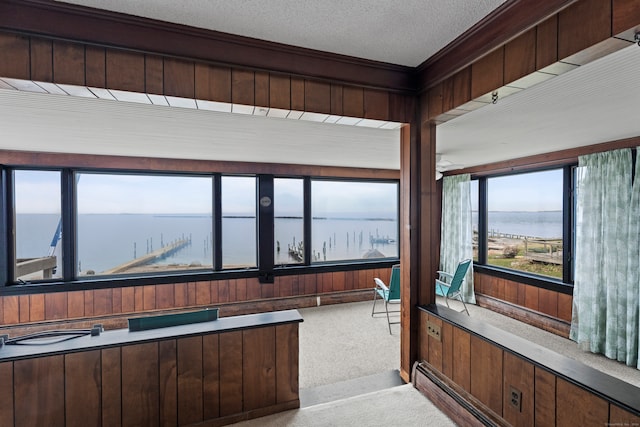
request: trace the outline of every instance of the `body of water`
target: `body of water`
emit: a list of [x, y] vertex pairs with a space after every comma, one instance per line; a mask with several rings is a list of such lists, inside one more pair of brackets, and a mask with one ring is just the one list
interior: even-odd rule
[[[212, 266], [212, 220], [210, 216], [194, 215], [169, 215], [81, 214], [78, 218], [77, 252], [80, 272], [92, 270], [98, 274], [151, 252], [179, 239], [190, 239], [192, 243], [156, 264], [201, 265], [206, 268]], [[317, 218], [312, 221], [312, 250], [317, 254], [315, 261], [328, 261], [348, 259], [359, 259], [373, 247], [386, 257], [397, 257], [399, 253], [397, 221], [378, 219], [353, 219]], [[223, 263], [224, 267], [256, 266], [256, 219], [251, 217], [223, 217]], [[18, 214], [16, 220], [16, 249], [18, 258], [42, 257], [48, 255], [51, 242], [59, 220], [59, 214]], [[275, 218], [275, 240], [280, 241], [281, 251], [276, 254], [276, 264], [287, 264], [297, 262], [288, 256], [287, 245], [294, 241], [299, 242], [303, 239], [303, 218]], [[370, 235], [379, 239], [388, 238], [394, 242], [370, 244]]]
[[[544, 238], [562, 238], [562, 230], [563, 220], [562, 211], [522, 212], [494, 211], [488, 212], [488, 230], [496, 232]], [[478, 217], [477, 212], [473, 212], [472, 218], [474, 230], [477, 231]]]

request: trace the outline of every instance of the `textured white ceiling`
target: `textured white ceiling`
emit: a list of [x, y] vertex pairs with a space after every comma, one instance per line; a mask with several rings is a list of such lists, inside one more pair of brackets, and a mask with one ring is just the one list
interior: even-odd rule
[[407, 66], [416, 66], [437, 52], [506, 1], [504, 0], [325, 0], [311, 1], [289, 0], [134, 0], [63, 0], [65, 2], [196, 27], [362, 58]]

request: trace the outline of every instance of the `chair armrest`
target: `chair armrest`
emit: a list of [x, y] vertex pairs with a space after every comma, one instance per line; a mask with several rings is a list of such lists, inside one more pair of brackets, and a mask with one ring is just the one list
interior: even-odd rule
[[388, 293], [389, 289], [379, 278], [374, 278], [374, 280], [376, 284], [376, 289], [381, 289]]
[[443, 271], [437, 271], [437, 272], [441, 279], [444, 278], [450, 279], [449, 280], [453, 278], [453, 274]]

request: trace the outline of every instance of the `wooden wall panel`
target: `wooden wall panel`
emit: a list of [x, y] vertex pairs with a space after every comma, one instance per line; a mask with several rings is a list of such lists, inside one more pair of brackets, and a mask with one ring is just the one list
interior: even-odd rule
[[370, 89], [364, 89], [363, 94], [364, 118], [379, 120], [389, 120], [389, 94], [387, 91], [383, 91]]
[[69, 427], [76, 426], [80, 427], [101, 425], [101, 392], [102, 388], [101, 371], [101, 357], [100, 350], [81, 352], [64, 355], [65, 373], [64, 393], [65, 405], [65, 426]]
[[539, 298], [538, 311], [539, 311], [554, 317], [558, 317], [558, 293], [547, 289], [540, 288], [538, 291], [538, 300]]
[[394, 93], [389, 94], [389, 120], [394, 122], [405, 123], [411, 120], [409, 116], [408, 111], [410, 109], [408, 101], [409, 97], [405, 95]]
[[159, 369], [158, 342], [126, 346], [121, 349], [122, 383], [122, 426], [159, 425]]
[[29, 316], [30, 308], [29, 297], [28, 295], [18, 296], [19, 306], [19, 320], [22, 324], [23, 323], [29, 322]]
[[[441, 372], [443, 371], [443, 344], [442, 339], [439, 340], [433, 337], [434, 336], [427, 335], [428, 343], [428, 362], [436, 369]], [[442, 332], [443, 321], [433, 316], [429, 316], [428, 321], [435, 325], [440, 327]]]
[[106, 48], [88, 45], [85, 48], [85, 77], [86, 85], [92, 87], [104, 88], [106, 85], [106, 53], [105, 49]]
[[290, 83], [291, 89], [291, 110], [304, 111], [305, 101], [305, 83], [303, 79], [299, 78], [293, 78], [292, 76]]
[[269, 82], [269, 107], [274, 108], [287, 110], [291, 109], [291, 80], [288, 75], [271, 74]]
[[536, 366], [534, 370], [535, 400], [535, 406], [534, 410], [535, 416], [535, 425], [541, 427], [551, 427], [555, 426], [556, 416], [556, 376]]
[[[535, 396], [534, 365], [508, 352], [504, 352], [503, 398], [503, 417], [507, 422], [513, 426], [521, 426], [525, 427], [534, 425], [534, 408]], [[520, 407], [514, 407], [511, 403], [511, 386], [521, 392], [521, 403]]]
[[129, 52], [120, 51], [112, 49], [106, 49], [106, 86], [111, 89], [139, 92], [145, 92], [145, 59], [143, 55]]
[[219, 342], [220, 348], [225, 350], [220, 351], [220, 416], [225, 416], [241, 412], [243, 409], [242, 405], [243, 391], [243, 374], [242, 370], [243, 366], [243, 342], [242, 331], [234, 332], [223, 333], [219, 335]]
[[299, 339], [298, 334], [299, 328], [297, 324], [289, 324], [275, 327], [276, 367], [276, 403], [282, 403], [292, 401], [298, 399], [299, 391], [299, 378], [298, 374], [299, 368]]
[[491, 92], [504, 85], [504, 69], [503, 65], [504, 59], [504, 48], [499, 48], [472, 64], [471, 69], [471, 98], [474, 99]]
[[187, 98], [195, 98], [195, 78], [194, 63], [190, 61], [186, 61], [178, 59], [168, 58], [164, 58], [163, 86], [165, 95]]
[[609, 426], [640, 426], [640, 417], [629, 412], [625, 410], [614, 404], [610, 404]]
[[533, 28], [505, 45], [504, 50], [504, 82], [509, 83], [535, 72], [536, 60], [536, 28]]
[[447, 322], [443, 322], [441, 331], [442, 353], [442, 373], [448, 377], [453, 379], [453, 368], [454, 370], [453, 362], [454, 358], [453, 335], [453, 328], [451, 324]]
[[582, 0], [559, 12], [558, 19], [558, 56], [560, 60], [584, 49], [588, 48], [612, 36], [612, 8], [611, 1], [595, 0]]
[[175, 285], [158, 285], [156, 288], [156, 307], [159, 309], [166, 309], [175, 307]]
[[429, 362], [429, 341], [427, 333], [427, 329], [426, 325], [429, 318], [428, 314], [423, 311], [419, 311], [419, 319], [418, 323], [419, 327], [418, 346], [418, 355], [417, 353], [418, 360], [424, 360]]
[[0, 76], [22, 79], [30, 79], [30, 48], [29, 37], [4, 33], [0, 33]]
[[526, 286], [525, 301], [525, 307], [535, 311], [539, 311], [539, 288], [532, 286]]
[[265, 107], [269, 107], [269, 103], [270, 91], [269, 87], [270, 85], [269, 74], [265, 72], [255, 72], [255, 100], [254, 102], [256, 106]]
[[25, 426], [63, 426], [65, 422], [64, 399], [64, 356], [58, 355], [33, 359], [18, 360], [13, 363], [14, 367], [14, 414], [16, 427]]
[[364, 92], [362, 88], [346, 86], [343, 89], [343, 115], [350, 117], [363, 117], [364, 111]]
[[147, 93], [160, 95], [164, 93], [164, 81], [165, 77], [164, 72], [165, 64], [162, 57], [153, 55], [145, 55], [144, 59], [145, 65], [145, 88]]
[[231, 83], [232, 85], [231, 93], [232, 97], [232, 103], [246, 105], [254, 105], [255, 98], [254, 89], [255, 81], [254, 72], [245, 70], [232, 69], [231, 73], [232, 79]]
[[0, 377], [3, 385], [0, 389], [0, 415], [0, 427], [14, 427], [14, 392], [13, 387], [8, 386], [9, 384], [13, 384], [13, 362], [4, 362], [0, 364]]
[[430, 89], [428, 95], [428, 118], [434, 118], [441, 114], [445, 111], [444, 108], [444, 93], [443, 95], [444, 88], [444, 84], [438, 84]]
[[35, 38], [32, 36], [30, 46], [30, 57], [31, 79], [36, 81], [49, 82], [53, 82], [53, 44], [51, 40]]
[[304, 101], [305, 111], [321, 113], [330, 113], [331, 109], [331, 87], [329, 83], [311, 81], [307, 80], [304, 84], [305, 96]]
[[3, 315], [3, 324], [7, 325], [10, 324], [15, 324], [19, 323], [19, 300], [18, 296], [6, 296], [2, 298], [2, 303], [3, 307], [2, 311]]
[[471, 67], [466, 67], [445, 81], [442, 86], [443, 106], [443, 112], [445, 112], [455, 108], [471, 100]]
[[178, 398], [179, 394], [178, 383], [178, 347], [177, 340], [172, 339], [158, 342], [159, 360], [159, 406], [160, 410], [159, 417], [159, 422], [161, 426], [173, 426], [178, 425], [178, 413], [180, 409]]
[[338, 84], [331, 84], [331, 109], [330, 113], [333, 115], [343, 115], [343, 86]]
[[612, 33], [615, 35], [640, 25], [640, 3], [636, 0], [612, 0], [613, 10], [613, 26]]
[[502, 379], [503, 377], [503, 351], [489, 343], [475, 336], [471, 336], [471, 393], [478, 399], [498, 415], [502, 415], [503, 387]]
[[201, 336], [182, 338], [177, 340], [177, 366], [178, 414], [178, 425], [184, 425], [198, 423], [203, 421], [203, 345]]
[[572, 317], [572, 296], [565, 294], [558, 294], [558, 318], [570, 322]]
[[110, 348], [101, 350], [101, 372], [102, 388], [101, 393], [102, 403], [102, 426], [118, 426], [122, 425], [122, 409], [121, 405], [122, 401], [121, 374], [121, 348]]
[[85, 54], [84, 45], [60, 41], [53, 41], [53, 71], [54, 81], [58, 83], [83, 86], [85, 85]]
[[274, 368], [276, 360], [276, 346], [275, 327], [268, 327], [243, 331], [243, 351], [242, 355], [243, 373], [243, 410], [248, 411], [276, 404], [276, 373]]
[[220, 417], [220, 374], [219, 360], [220, 356], [219, 339], [219, 334], [212, 334], [203, 336], [203, 417], [205, 420]]
[[45, 294], [45, 316], [47, 320], [63, 319], [68, 317], [67, 310], [67, 293], [64, 292]]
[[113, 298], [113, 289], [97, 289], [93, 292], [94, 296], [94, 315], [98, 316], [105, 315], [113, 313], [113, 308], [112, 304]]
[[606, 425], [608, 421], [609, 404], [603, 399], [560, 378], [557, 378], [556, 393], [556, 424], [558, 427], [573, 426], [585, 426]]
[[470, 352], [471, 338], [470, 334], [459, 328], [453, 328], [453, 381], [465, 390], [469, 392], [471, 391], [470, 383], [471, 379], [471, 356]]
[[220, 67], [206, 64], [196, 63], [195, 68], [195, 94], [197, 99], [201, 99], [206, 101], [231, 102], [231, 69], [226, 67]]
[[558, 16], [554, 15], [537, 26], [536, 41], [536, 69], [541, 69], [558, 61], [558, 47], [557, 43], [558, 31]]

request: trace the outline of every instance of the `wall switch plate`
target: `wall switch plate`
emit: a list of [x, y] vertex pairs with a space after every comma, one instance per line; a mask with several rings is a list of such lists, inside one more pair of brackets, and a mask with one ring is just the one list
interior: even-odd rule
[[509, 402], [511, 406], [520, 412], [522, 411], [522, 392], [516, 388], [512, 386], [510, 386], [509, 395], [510, 402], [509, 400]]
[[438, 340], [439, 342], [441, 339], [441, 327], [429, 321], [427, 321], [427, 329], [428, 335]]

